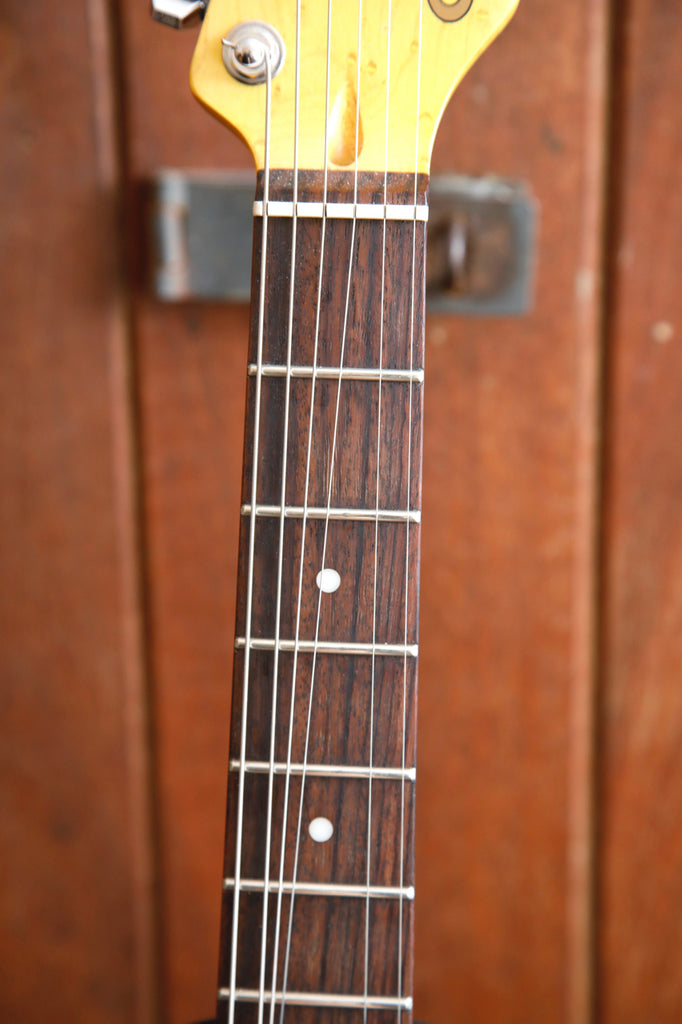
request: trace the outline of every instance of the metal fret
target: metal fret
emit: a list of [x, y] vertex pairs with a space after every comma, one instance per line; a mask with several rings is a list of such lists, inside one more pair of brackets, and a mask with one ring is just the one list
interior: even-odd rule
[[[403, 768], [351, 766], [339, 766], [299, 763], [288, 765], [284, 762], [246, 761], [243, 766], [245, 772], [253, 774], [268, 774], [272, 767], [274, 775], [287, 775], [300, 776], [305, 772], [306, 776], [318, 778], [377, 779], [381, 780], [416, 781], [416, 768]], [[239, 771], [242, 763], [237, 759], [232, 759], [229, 765], [229, 771]]]
[[[358, 522], [391, 522], [421, 524], [421, 512], [417, 510], [395, 510], [381, 509], [377, 512], [373, 509], [310, 507], [306, 509], [302, 506], [285, 506], [283, 511], [279, 505], [257, 505], [255, 512], [257, 518], [279, 518], [283, 514], [285, 519], [303, 519], [305, 514], [307, 519], [316, 520], [326, 520]], [[250, 504], [243, 504], [240, 512], [244, 516], [250, 516], [252, 509]]]
[[[418, 658], [418, 645], [384, 644], [345, 642], [293, 640], [280, 640], [278, 646], [280, 651], [292, 652], [297, 650], [301, 653], [336, 654], [355, 655], [369, 655]], [[276, 640], [267, 638], [252, 638], [249, 645], [251, 650], [274, 651], [276, 647]], [[238, 637], [235, 642], [236, 650], [244, 650], [246, 646], [246, 641], [244, 637]]]
[[[396, 997], [372, 995], [366, 996], [319, 993], [283, 992], [276, 991], [273, 998], [276, 1003], [284, 1002], [290, 1006], [350, 1009], [403, 1010], [411, 1012], [413, 1008], [413, 1001], [411, 997]], [[260, 994], [258, 990], [246, 989], [235, 989], [234, 999], [239, 1002], [259, 1002]], [[230, 999], [231, 994], [229, 988], [220, 988], [218, 996], [221, 1001]], [[266, 991], [264, 995], [266, 1002], [272, 1001], [272, 992]]]
[[[293, 366], [289, 368], [285, 365], [271, 364], [260, 365], [260, 373], [262, 377], [275, 378], [312, 379], [313, 375], [318, 379], [330, 380], [361, 381], [392, 383], [409, 383], [424, 384], [424, 371], [419, 369], [415, 370], [399, 369], [386, 369], [355, 367]], [[257, 376], [259, 372], [259, 365], [251, 363], [248, 367], [248, 376]]]
[[[412, 902], [415, 897], [415, 890], [413, 886], [401, 888], [395, 887], [358, 885], [305, 882], [296, 881], [295, 885], [290, 881], [282, 882], [281, 891], [286, 895], [290, 894], [295, 890], [295, 895], [310, 896], [319, 896], [345, 898], [364, 898], [369, 897], [375, 899], [405, 899]], [[256, 879], [241, 879], [239, 885], [241, 892], [262, 893], [265, 887], [264, 881]], [[223, 889], [228, 892], [235, 888], [235, 878], [226, 878], [223, 882]], [[280, 889], [279, 883], [273, 880], [269, 882], [267, 890], [271, 893], [278, 893]]]
[[[299, 201], [295, 204], [296, 217], [321, 219], [325, 215], [330, 219], [389, 220], [387, 221], [427, 222], [429, 215], [428, 204], [409, 204], [309, 202]], [[255, 217], [262, 217], [266, 206], [268, 217], [294, 218], [294, 202], [269, 200], [265, 205], [263, 201], [255, 201], [253, 205], [253, 213]]]

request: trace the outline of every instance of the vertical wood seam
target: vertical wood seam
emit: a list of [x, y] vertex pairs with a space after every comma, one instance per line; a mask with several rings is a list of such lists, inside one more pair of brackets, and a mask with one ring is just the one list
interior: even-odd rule
[[604, 769], [600, 753], [603, 749], [605, 706], [608, 588], [608, 570], [609, 553], [606, 534], [611, 487], [611, 391], [612, 357], [618, 281], [618, 252], [622, 229], [624, 180], [621, 172], [624, 135], [627, 130], [627, 101], [624, 76], [627, 28], [631, 12], [631, 0], [609, 0], [608, 42], [609, 48], [608, 119], [606, 126], [606, 165], [604, 179], [604, 217], [602, 251], [603, 298], [600, 328], [601, 350], [599, 465], [599, 516], [596, 558], [597, 574], [597, 628], [595, 638], [595, 671], [598, 682], [595, 694], [595, 760], [594, 835], [595, 859], [593, 883], [594, 903], [594, 971], [595, 981], [592, 1004], [594, 1024], [603, 1018], [603, 993], [600, 985], [602, 912], [601, 876], [602, 820], [600, 812]]
[[569, 759], [568, 929], [568, 1024], [596, 1024], [598, 975], [596, 947], [597, 915], [598, 789], [598, 713], [601, 666], [600, 658], [604, 416], [604, 388], [609, 258], [611, 235], [609, 197], [613, 169], [611, 137], [613, 112], [612, 80], [613, 68], [613, 27], [616, 16], [614, 0], [592, 0], [587, 7], [588, 65], [588, 96], [585, 173], [586, 216], [581, 257], [581, 278], [578, 282], [578, 331], [583, 340], [578, 383], [578, 447], [577, 526], [575, 654], [576, 680], [571, 709], [572, 740]]
[[131, 854], [134, 904], [132, 912], [134, 933], [136, 1024], [157, 1024], [160, 1020], [160, 904], [157, 881], [158, 843], [155, 811], [151, 706], [151, 679], [145, 575], [146, 564], [142, 510], [143, 500], [137, 388], [131, 296], [131, 276], [127, 260], [127, 212], [131, 207], [127, 149], [121, 19], [120, 7], [111, 0], [88, 0], [87, 9], [91, 48], [95, 140], [101, 189], [109, 196], [113, 212], [114, 283], [111, 296], [110, 371], [112, 426], [112, 467], [118, 533], [122, 619], [121, 637], [127, 765], [129, 786]]

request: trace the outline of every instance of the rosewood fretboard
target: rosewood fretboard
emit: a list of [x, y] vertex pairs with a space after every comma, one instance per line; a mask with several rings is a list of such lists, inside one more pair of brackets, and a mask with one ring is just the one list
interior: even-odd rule
[[[423, 357], [424, 224], [408, 215], [403, 221], [297, 218], [293, 292], [291, 285], [293, 219], [285, 216], [256, 219], [252, 327], [250, 340], [238, 602], [221, 943], [219, 1020], [246, 1024], [283, 1019], [291, 1024], [410, 1024], [412, 1017], [413, 838]], [[414, 177], [389, 174], [387, 203], [412, 206], [416, 198]], [[384, 175], [360, 176], [357, 202], [384, 204]], [[327, 201], [354, 202], [353, 174], [329, 174]], [[293, 200], [292, 173], [275, 171], [269, 181], [269, 201]], [[298, 201], [322, 200], [322, 174], [303, 172], [299, 178]], [[327, 594], [316, 583], [323, 565], [338, 572], [341, 586]], [[314, 842], [308, 827], [317, 818], [332, 823], [333, 835], [325, 842]], [[426, 177], [418, 180], [417, 203], [425, 203]], [[261, 291], [261, 257], [266, 232], [265, 280]]]

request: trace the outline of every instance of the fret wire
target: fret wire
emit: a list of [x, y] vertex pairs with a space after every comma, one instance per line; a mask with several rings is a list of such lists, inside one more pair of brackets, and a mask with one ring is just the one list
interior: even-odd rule
[[[379, 509], [378, 514], [375, 509], [346, 508], [330, 508], [328, 515], [326, 509], [319, 507], [311, 507], [304, 511], [304, 506], [284, 506], [284, 518], [293, 520], [302, 519], [305, 511], [308, 519], [318, 520], [328, 518], [332, 520], [358, 522], [374, 522], [377, 518], [379, 522], [409, 522], [417, 524], [421, 523], [421, 510]], [[282, 507], [278, 505], [256, 505], [255, 515], [260, 518], [279, 518], [282, 513]], [[241, 508], [241, 515], [247, 517], [251, 515], [251, 504], [244, 504]]]
[[[418, 658], [418, 644], [378, 644], [355, 642], [343, 642], [308, 640], [279, 640], [276, 645], [275, 638], [251, 638], [248, 645], [251, 650], [274, 651], [277, 645], [280, 651], [297, 651], [301, 653], [308, 653], [358, 655], [371, 655], [375, 653], [381, 656], [390, 657], [394, 656]], [[235, 650], [245, 650], [247, 646], [246, 637], [237, 637], [235, 641]]]
[[[399, 997], [372, 995], [367, 997], [350, 995], [304, 992], [265, 992], [266, 999], [279, 1003], [302, 1007], [349, 1009], [361, 1009], [366, 1005], [368, 1009], [389, 1010], [402, 1009], [411, 1013], [413, 1006], [412, 997]], [[239, 1002], [258, 1002], [259, 990], [243, 989], [235, 989], [233, 997], [231, 988], [219, 988], [218, 997], [221, 1001], [232, 999]]]
[[[287, 764], [283, 762], [275, 762], [273, 766], [274, 774], [283, 775], [289, 771], [291, 775], [299, 775], [303, 773], [304, 767], [308, 775], [321, 778], [328, 778], [367, 779], [370, 775], [376, 779], [385, 780], [406, 780], [412, 782], [416, 781], [416, 767], [404, 768], [379, 767], [319, 765]], [[271, 762], [259, 761], [245, 761], [243, 770], [248, 774], [263, 774], [269, 771]], [[232, 759], [229, 764], [229, 771], [236, 771], [240, 770], [242, 762], [238, 759]]]
[[294, 202], [271, 200], [266, 205], [261, 200], [253, 203], [253, 213], [255, 217], [262, 217], [266, 209], [268, 217], [285, 218], [292, 218], [296, 217], [322, 219], [323, 216], [329, 219], [338, 219], [415, 222], [427, 222], [429, 218], [429, 204], [416, 203], [412, 204], [329, 202]]
[[286, 365], [276, 364], [261, 364], [260, 368], [255, 364], [248, 364], [248, 376], [255, 377], [259, 375], [268, 378], [279, 378], [310, 379], [314, 377], [321, 380], [365, 381], [387, 383], [407, 383], [424, 384], [424, 371], [420, 369], [399, 369], [391, 368], [383, 369], [368, 367], [349, 367], [293, 366], [289, 369]]
[[[331, 508], [341, 396], [341, 384], [346, 348], [355, 247], [357, 235], [357, 219], [354, 215], [352, 223], [342, 337], [339, 358], [340, 377], [337, 390], [329, 469], [327, 508]], [[306, 775], [304, 766], [301, 780], [293, 871], [294, 886], [292, 890], [282, 977], [282, 990], [286, 994], [293, 930], [295, 895], [295, 885], [298, 869]], [[357, 206], [358, 194], [358, 168], [360, 113], [360, 74], [362, 59], [362, 22], [363, 0], [358, 1], [358, 31], [356, 65], [357, 69], [356, 99], [354, 194], [354, 205]], [[307, 764], [312, 716], [323, 591], [319, 588], [318, 602], [306, 726], [303, 765]], [[302, 555], [299, 585], [296, 630], [296, 642], [300, 637], [300, 616], [302, 601], [303, 561]], [[322, 546], [320, 572], [325, 570], [329, 522], [326, 518]], [[284, 1024], [285, 1002], [283, 998], [280, 1011], [280, 1024]], [[314, 408], [311, 400], [311, 435]], [[308, 498], [308, 479], [306, 479], [305, 503]], [[291, 749], [286, 760], [291, 761]], [[285, 820], [283, 833], [287, 833]], [[292, 690], [295, 691], [295, 676]], [[277, 961], [278, 950], [274, 952]]]
[[[296, 881], [295, 886], [297, 895], [347, 899], [370, 898], [376, 900], [391, 900], [404, 898], [409, 901], [414, 901], [416, 889], [412, 886], [401, 889], [397, 887], [323, 883]], [[239, 889], [246, 893], [263, 893], [265, 889], [265, 881], [258, 879], [241, 879]], [[235, 878], [225, 878], [223, 882], [223, 891], [229, 892], [235, 889]], [[294, 886], [293, 881], [284, 881], [282, 885], [283, 894], [291, 894]], [[272, 880], [268, 885], [268, 892], [279, 892], [280, 883]]]

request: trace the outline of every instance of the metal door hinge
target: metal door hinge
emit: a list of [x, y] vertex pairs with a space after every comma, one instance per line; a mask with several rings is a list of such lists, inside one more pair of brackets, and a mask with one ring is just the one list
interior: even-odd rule
[[[532, 302], [537, 206], [525, 185], [494, 178], [471, 178], [460, 176], [436, 176], [431, 179], [427, 263], [427, 305], [432, 312], [477, 316], [519, 315], [529, 310]], [[157, 297], [163, 301], [248, 302], [250, 296], [252, 219], [255, 178], [250, 172], [209, 173], [162, 170], [150, 184], [151, 271], [152, 287]]]
[[151, 7], [152, 19], [174, 29], [190, 28], [202, 20], [208, 5], [208, 0], [152, 0]]

